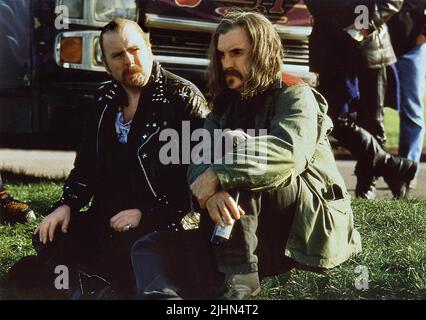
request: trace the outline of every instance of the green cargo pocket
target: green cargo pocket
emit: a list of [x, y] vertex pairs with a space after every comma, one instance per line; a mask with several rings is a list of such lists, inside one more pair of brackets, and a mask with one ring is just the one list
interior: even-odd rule
[[330, 212], [334, 212], [336, 211], [342, 214], [347, 214], [352, 213], [352, 211], [350, 203], [350, 197], [340, 199], [336, 200], [328, 200], [325, 202], [325, 206], [326, 206], [328, 211]]

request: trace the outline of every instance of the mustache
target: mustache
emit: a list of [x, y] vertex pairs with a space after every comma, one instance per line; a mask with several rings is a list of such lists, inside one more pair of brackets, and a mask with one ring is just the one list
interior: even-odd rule
[[224, 75], [225, 77], [229, 76], [233, 76], [237, 77], [242, 80], [243, 80], [243, 78], [242, 74], [238, 71], [234, 69], [228, 69], [224, 71]]
[[143, 69], [136, 65], [133, 65], [132, 67], [131, 65], [128, 69], [124, 70], [122, 76], [125, 77], [129, 75], [130, 75], [137, 73], [141, 73]]

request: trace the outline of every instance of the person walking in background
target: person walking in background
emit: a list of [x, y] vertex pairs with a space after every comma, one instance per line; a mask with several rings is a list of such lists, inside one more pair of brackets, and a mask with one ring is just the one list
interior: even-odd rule
[[[357, 178], [355, 193], [357, 197], [371, 199], [375, 198], [375, 185], [376, 177], [383, 177], [396, 198], [406, 195], [406, 184], [413, 180], [418, 165], [413, 161], [393, 156], [383, 149], [386, 138], [383, 121], [383, 112], [387, 82], [387, 72], [386, 67], [396, 62], [396, 58], [394, 54], [385, 22], [402, 7], [402, 1], [365, 1], [359, 0], [335, 1], [304, 0], [315, 20], [310, 40], [310, 66], [312, 71], [319, 73], [319, 90], [325, 97], [329, 105], [329, 113], [334, 125], [333, 136], [356, 157], [355, 174]], [[356, 11], [361, 5], [368, 14], [368, 25], [363, 29], [357, 29], [355, 23], [357, 16]], [[357, 103], [356, 118], [349, 116], [348, 110]]]
[[[399, 155], [415, 161], [420, 162], [423, 147], [424, 133], [424, 103], [426, 72], [426, 0], [405, 0], [402, 10], [388, 21], [388, 25], [391, 37], [393, 47], [398, 59], [396, 64], [400, 85], [400, 123], [399, 146]], [[416, 178], [407, 187], [411, 188], [415, 187]]]

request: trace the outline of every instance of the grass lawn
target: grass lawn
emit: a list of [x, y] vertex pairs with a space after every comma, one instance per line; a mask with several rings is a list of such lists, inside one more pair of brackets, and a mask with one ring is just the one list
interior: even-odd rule
[[[355, 215], [355, 223], [362, 237], [363, 251], [342, 265], [332, 270], [319, 274], [298, 270], [294, 270], [288, 274], [266, 279], [262, 282], [262, 292], [255, 299], [414, 299], [426, 299], [426, 200], [415, 199], [370, 201], [356, 199], [352, 202]], [[34, 253], [31, 245], [30, 236], [37, 223], [42, 219], [41, 215], [45, 214], [52, 200], [59, 196], [61, 189], [61, 184], [46, 181], [34, 183], [22, 184], [11, 183], [7, 185], [12, 194], [22, 200], [28, 202], [35, 211], [38, 217], [37, 221], [31, 224], [10, 226], [6, 225], [0, 225], [0, 279], [13, 263], [22, 256]], [[357, 289], [355, 284], [361, 273], [356, 271], [357, 266], [361, 266], [368, 274], [368, 289], [362, 290]]]

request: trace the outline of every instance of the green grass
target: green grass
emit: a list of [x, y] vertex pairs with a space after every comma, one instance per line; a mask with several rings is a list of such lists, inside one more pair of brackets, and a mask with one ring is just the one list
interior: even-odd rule
[[[415, 199], [368, 201], [355, 199], [353, 203], [356, 226], [362, 237], [363, 251], [359, 254], [335, 269], [320, 274], [298, 270], [294, 270], [287, 274], [266, 279], [262, 283], [262, 292], [255, 298], [268, 300], [279, 299], [426, 299], [426, 200]], [[61, 187], [59, 183], [43, 181], [38, 183], [20, 184], [11, 184], [7, 186], [12, 194], [21, 200], [27, 201], [36, 212], [38, 219], [33, 223], [25, 225], [0, 225], [0, 278], [4, 275], [14, 262], [24, 255], [34, 254], [30, 239], [32, 231], [36, 225], [42, 218], [42, 214], [46, 213], [51, 202], [59, 196]], [[369, 274], [369, 290], [358, 290], [355, 286], [355, 281], [359, 274], [355, 273], [355, 268], [359, 265], [365, 266]]]
[[11, 184], [7, 185], [8, 191], [22, 201], [27, 202], [37, 215], [38, 219], [32, 223], [11, 225], [0, 225], [0, 276], [6, 272], [16, 260], [23, 256], [31, 254], [35, 254], [31, 244], [31, 235], [36, 226], [41, 220], [42, 215], [46, 214], [49, 207], [54, 199], [58, 199], [61, 191], [61, 184], [50, 182], [41, 182], [43, 183], [21, 184]]
[[398, 112], [393, 109], [387, 108], [385, 108], [385, 126], [387, 139], [386, 144], [387, 149], [396, 150], [398, 149], [399, 137], [399, 116]]
[[[318, 274], [296, 270], [287, 275], [275, 277], [264, 282], [264, 289], [259, 298], [264, 299], [426, 299], [426, 201], [417, 199], [403, 200], [389, 200], [371, 201], [355, 199], [353, 203], [355, 218], [355, 225], [361, 234], [363, 248], [362, 252], [340, 266], [323, 274]], [[359, 265], [365, 266], [368, 270], [369, 276], [369, 290], [358, 290], [355, 286], [355, 280], [360, 274], [355, 272], [355, 268]]]

